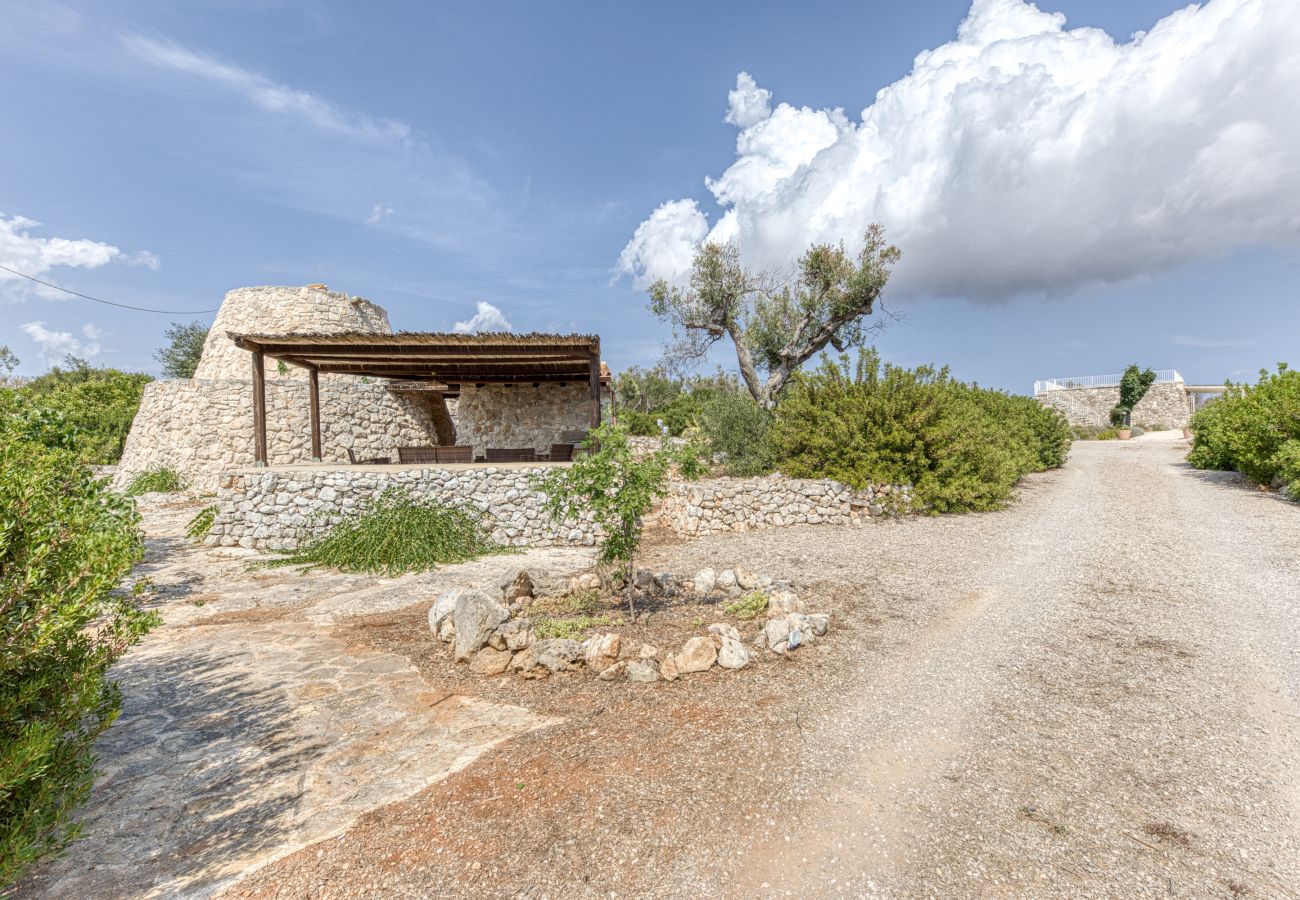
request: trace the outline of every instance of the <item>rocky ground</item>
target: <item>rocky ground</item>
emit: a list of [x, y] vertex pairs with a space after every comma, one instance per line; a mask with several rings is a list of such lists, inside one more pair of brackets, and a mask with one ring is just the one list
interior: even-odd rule
[[[836, 623], [829, 637], [804, 651], [654, 684], [605, 683], [581, 672], [536, 680], [471, 675], [427, 631], [432, 584], [357, 582], [326, 574], [244, 590], [244, 610], [205, 614], [193, 601], [126, 663], [129, 711], [110, 733], [105, 756], [111, 788], [118, 759], [173, 714], [176, 696], [132, 687], [167, 681], [186, 697], [210, 678], [208, 668], [176, 665], [162, 674], [149, 654], [187, 631], [201, 635], [206, 659], [222, 659], [252, 633], [267, 647], [319, 639], [344, 671], [389, 670], [360, 678], [359, 704], [333, 709], [314, 746], [284, 759], [283, 772], [319, 770], [323, 753], [338, 752], [355, 782], [321, 793], [319, 774], [280, 794], [267, 815], [242, 814], [261, 781], [232, 761], [209, 783], [156, 752], [140, 757], [207, 787], [208, 804], [189, 805], [184, 790], [101, 790], [90, 806], [87, 839], [25, 886], [33, 895], [198, 895], [222, 889], [226, 897], [993, 896], [1300, 896], [1300, 509], [1226, 475], [1196, 472], [1182, 462], [1184, 443], [1078, 443], [1066, 469], [1030, 479], [1012, 508], [998, 513], [876, 523], [857, 529], [812, 526], [652, 545], [649, 566], [681, 573], [734, 564], [787, 576]], [[494, 722], [481, 742], [472, 723], [446, 727], [468, 746], [456, 764], [423, 762], [442, 741], [418, 742], [424, 716], [447, 702], [469, 703]], [[145, 821], [146, 813], [175, 823], [163, 836], [215, 819], [205, 844], [172, 837], [172, 856], [145, 840], [120, 843], [113, 821]], [[302, 674], [287, 657], [279, 675], [280, 714], [296, 723]], [[108, 860], [158, 876], [78, 881]], [[244, 730], [237, 717], [211, 720], [201, 739], [219, 744]], [[396, 706], [391, 734], [359, 714], [362, 705]], [[201, 583], [220, 607], [225, 587], [215, 578]], [[263, 695], [251, 693], [244, 711], [261, 711]]]

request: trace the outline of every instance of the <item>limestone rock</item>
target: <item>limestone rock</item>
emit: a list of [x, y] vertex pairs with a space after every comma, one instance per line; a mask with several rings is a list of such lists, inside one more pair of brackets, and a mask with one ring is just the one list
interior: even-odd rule
[[628, 681], [645, 683], [654, 682], [661, 678], [659, 669], [652, 661], [644, 660], [633, 660], [622, 664], [625, 668]]
[[513, 654], [508, 650], [500, 650], [489, 647], [484, 647], [475, 654], [470, 664], [470, 671], [477, 674], [490, 675], [496, 675], [505, 672], [511, 663]]
[[499, 626], [498, 632], [504, 639], [506, 648], [512, 651], [519, 651], [524, 649], [532, 643], [535, 637], [532, 626], [531, 620], [525, 617], [511, 619]]
[[717, 658], [717, 651], [711, 638], [698, 636], [689, 639], [675, 656], [674, 661], [678, 673], [683, 674], [705, 671], [713, 666]]
[[459, 587], [453, 587], [443, 592], [437, 599], [430, 609], [428, 616], [428, 624], [433, 633], [438, 634], [442, 623], [453, 613], [456, 602], [462, 594], [468, 593], [467, 589]]
[[670, 655], [661, 662], [659, 668], [660, 675], [664, 680], [673, 681], [679, 677], [679, 672], [676, 664], [675, 657]]
[[773, 583], [773, 579], [769, 576], [765, 575], [761, 575], [756, 578], [755, 585], [755, 589], [760, 590], [766, 590], [772, 587]]
[[531, 650], [527, 648], [514, 654], [509, 664], [509, 669], [527, 672], [536, 667], [536, 660]]
[[807, 617], [810, 622], [814, 634], [821, 636], [826, 634], [829, 629], [831, 615], [824, 613], [809, 614]]
[[733, 625], [726, 623], [715, 623], [708, 626], [708, 631], [713, 634], [717, 635], [737, 641], [741, 639], [738, 629]]
[[501, 585], [502, 600], [508, 604], [521, 598], [534, 596], [534, 584], [530, 573], [524, 569], [520, 569], [503, 581]]
[[455, 628], [453, 620], [449, 617], [443, 620], [438, 632], [438, 638], [445, 643], [449, 643], [453, 641], [455, 636]]
[[755, 588], [757, 583], [757, 579], [753, 572], [742, 566], [737, 566], [734, 570], [734, 575], [737, 586], [743, 590], [751, 590]]
[[724, 590], [728, 590], [737, 586], [737, 580], [734, 570], [730, 569], [724, 569], [717, 577], [716, 583], [717, 587]]
[[722, 645], [718, 652], [717, 662], [720, 666], [730, 669], [741, 669], [751, 661], [748, 649], [737, 639], [727, 637], [722, 640]]
[[603, 681], [614, 681], [622, 677], [626, 670], [628, 663], [624, 661], [618, 661], [613, 664], [600, 671], [597, 677]]
[[775, 618], [768, 620], [764, 626], [763, 631], [766, 646], [775, 653], [782, 654], [786, 651], [786, 643], [790, 630], [789, 624], [785, 618]]
[[584, 573], [573, 579], [573, 589], [577, 591], [596, 590], [600, 589], [601, 585], [601, 581], [600, 576], [594, 573]]
[[707, 595], [713, 590], [717, 582], [717, 573], [711, 568], [705, 568], [696, 573], [693, 580], [696, 594], [701, 595]]
[[538, 666], [542, 666], [552, 673], [568, 669], [572, 663], [582, 656], [582, 646], [576, 641], [568, 639], [553, 638], [538, 641], [529, 647]]
[[654, 573], [644, 569], [639, 569], [635, 571], [633, 578], [633, 587], [642, 594], [651, 595], [658, 595], [661, 591], [661, 587]]
[[639, 659], [653, 659], [659, 657], [659, 648], [649, 644], [643, 643], [640, 648], [638, 655]]
[[791, 613], [803, 612], [804, 607], [803, 603], [791, 590], [774, 590], [769, 597], [768, 610], [768, 617], [783, 617]]
[[484, 646], [495, 629], [509, 618], [508, 610], [483, 592], [471, 591], [460, 594], [451, 616], [455, 629], [454, 657], [457, 662], [468, 660], [477, 651]]
[[611, 633], [590, 637], [581, 645], [584, 662], [591, 670], [598, 674], [615, 663], [618, 659], [620, 643], [620, 635]]

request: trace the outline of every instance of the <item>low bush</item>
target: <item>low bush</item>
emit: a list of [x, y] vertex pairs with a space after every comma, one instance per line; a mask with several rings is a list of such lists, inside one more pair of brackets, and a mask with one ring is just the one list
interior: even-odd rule
[[751, 620], [766, 612], [769, 602], [767, 595], [761, 591], [756, 590], [725, 606], [723, 610], [725, 614], [744, 621]]
[[700, 419], [700, 436], [705, 439], [709, 451], [725, 474], [738, 477], [749, 477], [770, 473], [776, 467], [777, 453], [772, 437], [773, 414], [746, 394], [734, 393], [725, 394], [719, 393], [710, 398], [702, 407]]
[[534, 633], [538, 639], [559, 638], [580, 641], [584, 640], [593, 628], [614, 626], [622, 623], [612, 619], [607, 614], [564, 617], [543, 617], [534, 622]]
[[269, 564], [278, 566], [304, 565], [310, 568], [330, 567], [340, 571], [394, 576], [410, 572], [431, 570], [438, 564], [465, 562], [485, 555], [510, 551], [492, 541], [477, 513], [461, 507], [450, 507], [433, 501], [417, 499], [400, 489], [389, 489], [362, 507], [358, 513], [335, 524], [323, 534], [305, 539], [297, 550], [285, 552]]
[[73, 437], [76, 449], [92, 464], [114, 464], [120, 459], [131, 424], [138, 410], [145, 385], [154, 380], [148, 375], [91, 366], [83, 361], [70, 358], [65, 368], [57, 367], [12, 391], [14, 404], [25, 409], [28, 416], [57, 417], [63, 421]]
[[794, 477], [830, 477], [861, 489], [872, 484], [912, 484], [914, 497], [931, 513], [992, 509], [1002, 505], [1021, 476], [1064, 464], [1072, 435], [1063, 415], [1033, 400], [951, 380], [946, 368], [922, 367], [912, 370], [881, 363], [875, 351], [863, 351], [854, 370], [847, 361], [824, 360], [820, 368], [796, 377], [777, 405], [772, 435], [780, 471]]
[[1118, 436], [1118, 430], [1113, 426], [1102, 427], [1094, 426], [1077, 426], [1071, 426], [1072, 437], [1076, 440], [1115, 440]]
[[214, 504], [203, 509], [191, 519], [186, 528], [186, 535], [193, 540], [200, 542], [208, 535], [213, 525], [218, 510]]
[[119, 687], [106, 676], [111, 665], [157, 621], [141, 609], [136, 599], [113, 591], [144, 552], [134, 504], [108, 491], [104, 481], [95, 479], [78, 451], [45, 443], [54, 434], [43, 426], [33, 429], [33, 418], [0, 411], [0, 888], [12, 883], [33, 862], [58, 850], [79, 831], [69, 818], [93, 787], [94, 741], [115, 720], [120, 708]]
[[171, 468], [164, 468], [152, 469], [139, 473], [131, 480], [126, 489], [127, 496], [139, 496], [146, 493], [175, 493], [184, 489], [184, 482], [180, 475]]
[[1256, 385], [1229, 384], [1224, 394], [1196, 413], [1192, 420], [1193, 444], [1187, 460], [1195, 467], [1239, 471], [1260, 484], [1278, 483], [1287, 487], [1293, 496], [1300, 498], [1300, 372], [1279, 363], [1277, 373], [1262, 371]]

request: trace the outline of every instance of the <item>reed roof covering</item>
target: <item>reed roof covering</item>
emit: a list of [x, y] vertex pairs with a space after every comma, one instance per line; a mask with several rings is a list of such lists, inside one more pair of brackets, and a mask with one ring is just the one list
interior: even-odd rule
[[471, 334], [426, 332], [317, 334], [313, 333], [264, 335], [228, 333], [237, 346], [289, 364], [328, 373], [362, 375], [383, 378], [438, 381], [450, 384], [466, 383], [520, 383], [546, 381], [577, 381], [590, 379], [593, 365], [599, 365], [600, 341], [596, 335], [528, 333], [487, 333]]

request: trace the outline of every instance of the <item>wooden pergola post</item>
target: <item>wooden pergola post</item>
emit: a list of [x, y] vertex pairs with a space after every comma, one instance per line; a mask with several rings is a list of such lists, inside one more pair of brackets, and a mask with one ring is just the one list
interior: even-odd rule
[[594, 429], [599, 427], [601, 422], [600, 381], [601, 374], [599, 341], [594, 344], [591, 354], [589, 365], [591, 416], [591, 427]]
[[313, 462], [320, 462], [322, 457], [320, 417], [319, 382], [319, 370], [313, 366], [309, 371], [309, 399], [311, 454]]
[[267, 463], [267, 440], [264, 365], [264, 354], [260, 348], [252, 351], [253, 381], [253, 404], [255, 441], [254, 452], [254, 463], [256, 467], [265, 467]]

